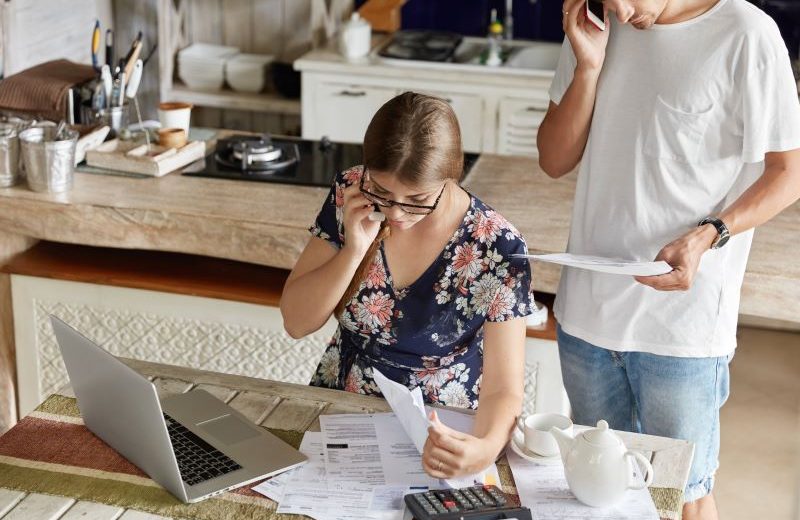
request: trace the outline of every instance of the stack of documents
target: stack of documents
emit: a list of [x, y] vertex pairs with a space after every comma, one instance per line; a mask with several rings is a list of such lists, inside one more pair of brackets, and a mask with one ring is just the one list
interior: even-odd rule
[[[499, 478], [495, 464], [476, 475], [445, 481], [429, 477], [422, 468], [421, 453], [428, 434], [427, 412], [419, 388], [412, 391], [386, 378], [375, 369], [375, 379], [395, 413], [320, 415], [321, 432], [306, 432], [299, 450], [310, 459], [304, 465], [259, 484], [254, 490], [278, 502], [278, 513], [303, 514], [319, 520], [351, 520], [358, 519], [402, 520], [404, 511], [403, 495], [433, 489], [470, 486], [476, 483], [499, 484]], [[449, 427], [465, 432], [472, 432], [474, 416], [446, 410], [436, 410], [440, 420]]]

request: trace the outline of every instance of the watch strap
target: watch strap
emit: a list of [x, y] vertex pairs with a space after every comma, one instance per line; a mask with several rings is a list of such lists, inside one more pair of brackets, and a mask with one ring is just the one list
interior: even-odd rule
[[703, 219], [698, 223], [698, 227], [708, 224], [712, 224], [717, 231], [717, 238], [711, 243], [711, 249], [718, 249], [726, 244], [730, 237], [730, 233], [727, 227], [721, 219], [709, 216]]

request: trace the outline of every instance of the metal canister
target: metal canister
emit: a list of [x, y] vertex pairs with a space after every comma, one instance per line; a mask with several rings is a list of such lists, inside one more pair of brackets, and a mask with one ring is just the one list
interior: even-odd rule
[[12, 186], [18, 182], [20, 178], [20, 174], [19, 167], [20, 163], [19, 154], [19, 139], [17, 131], [17, 125], [10, 123], [0, 123], [0, 188]]
[[74, 172], [74, 159], [77, 140], [79, 135], [77, 131], [69, 130], [62, 132], [61, 139], [55, 141], [56, 127], [34, 127], [21, 132], [19, 136], [28, 185], [33, 191], [57, 193], [70, 190], [73, 184]]

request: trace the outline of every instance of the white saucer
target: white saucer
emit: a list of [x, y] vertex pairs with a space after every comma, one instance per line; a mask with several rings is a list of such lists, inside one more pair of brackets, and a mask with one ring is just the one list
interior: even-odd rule
[[516, 454], [525, 459], [536, 464], [547, 465], [561, 464], [561, 458], [559, 454], [548, 457], [541, 456], [529, 450], [524, 444], [524, 438], [522, 433], [516, 428], [509, 444], [511, 448]]

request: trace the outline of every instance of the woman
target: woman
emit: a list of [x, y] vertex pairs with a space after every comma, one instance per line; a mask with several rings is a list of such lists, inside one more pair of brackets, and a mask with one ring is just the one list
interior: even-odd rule
[[442, 99], [406, 92], [385, 103], [374, 116], [364, 137], [364, 163], [338, 175], [313, 228], [310, 240], [287, 281], [280, 304], [286, 329], [292, 337], [299, 338], [320, 329], [333, 313], [340, 324], [310, 384], [366, 394], [381, 395], [372, 375], [373, 366], [386, 376], [409, 387], [421, 387], [425, 402], [478, 409], [472, 435], [450, 430], [435, 418], [423, 454], [423, 467], [432, 477], [447, 478], [478, 472], [492, 463], [505, 445], [521, 407], [523, 389], [525, 317], [530, 311], [530, 263], [511, 255], [527, 251], [522, 237], [503, 217], [458, 186], [463, 170], [460, 128], [452, 108]]

